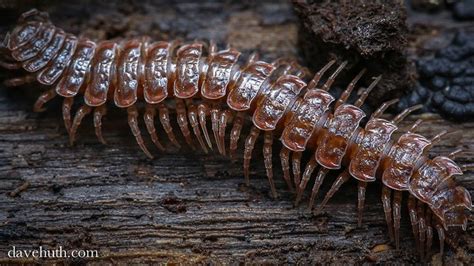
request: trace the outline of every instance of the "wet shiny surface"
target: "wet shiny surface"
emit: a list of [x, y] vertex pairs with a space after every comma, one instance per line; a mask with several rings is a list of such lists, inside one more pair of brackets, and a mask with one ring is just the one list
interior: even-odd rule
[[437, 190], [439, 185], [446, 179], [450, 178], [455, 175], [461, 175], [462, 172], [459, 166], [457, 166], [455, 162], [450, 159], [446, 157], [436, 157], [435, 159], [429, 160], [422, 165], [413, 175], [410, 179], [409, 185], [409, 189], [412, 195], [413, 195], [420, 200], [426, 203], [430, 203], [432, 198], [434, 194]]
[[47, 65], [50, 61], [57, 53], [63, 44], [65, 37], [65, 33], [59, 29], [56, 34], [48, 45], [36, 56], [23, 64], [24, 69], [30, 72], [35, 72], [41, 69]]
[[39, 22], [31, 22], [21, 25], [17, 26], [12, 32], [10, 35], [9, 43], [8, 44], [8, 48], [11, 50], [18, 49], [19, 47], [24, 45], [34, 38], [42, 29], [43, 25], [43, 23]]
[[77, 37], [70, 35], [68, 35], [65, 41], [63, 46], [54, 59], [53, 62], [40, 73], [39, 74], [37, 80], [41, 83], [46, 85], [50, 85], [54, 83], [61, 75], [69, 64], [73, 54], [77, 45]]
[[291, 120], [284, 128], [281, 138], [281, 140], [284, 146], [293, 151], [304, 151], [307, 143], [316, 128], [318, 122], [324, 113], [328, 111], [330, 104], [336, 99], [327, 92], [323, 90], [316, 89], [314, 90], [307, 91]]
[[274, 65], [264, 62], [258, 61], [252, 63], [243, 70], [240, 77], [233, 88], [229, 94], [227, 99], [227, 103], [231, 109], [238, 111], [242, 111], [249, 110], [253, 102], [265, 81], [269, 76], [275, 69]]
[[155, 104], [160, 102], [164, 100], [168, 95], [168, 66], [170, 58], [170, 44], [166, 42], [158, 42], [150, 45], [147, 49], [147, 59], [145, 67], [144, 97], [147, 103]]
[[24, 61], [33, 58], [45, 48], [52, 39], [55, 33], [55, 27], [49, 24], [43, 26], [39, 32], [37, 37], [31, 39], [28, 43], [13, 50], [12, 51], [12, 56], [15, 60], [20, 61]]
[[227, 87], [230, 81], [233, 66], [235, 65], [241, 53], [234, 49], [231, 49], [218, 52], [213, 55], [207, 72], [206, 79], [201, 89], [202, 96], [208, 99], [218, 99], [224, 97], [226, 94]]
[[131, 40], [124, 43], [120, 51], [120, 56], [117, 62], [116, 82], [116, 86], [114, 93], [114, 101], [117, 106], [124, 108], [132, 105], [138, 100], [137, 93], [139, 82], [139, 68], [141, 52], [141, 47], [143, 44], [138, 40]]
[[179, 48], [177, 52], [176, 75], [177, 75], [176, 80], [174, 86], [174, 96], [181, 98], [189, 98], [198, 93], [199, 89], [199, 80], [200, 76], [199, 69], [199, 62], [201, 57], [202, 49], [202, 45], [198, 43], [191, 44], [185, 45]]
[[351, 159], [349, 170], [350, 174], [356, 179], [367, 182], [375, 181], [376, 177], [376, 172], [379, 166], [379, 164], [386, 146], [390, 141], [392, 134], [398, 127], [385, 119], [371, 119], [366, 125], [363, 132], [363, 136], [358, 146], [355, 154]]
[[284, 75], [279, 78], [271, 87], [268, 92], [257, 105], [257, 107], [253, 115], [253, 122], [256, 127], [262, 130], [274, 130], [277, 124], [283, 116], [285, 112], [290, 105], [296, 99], [302, 88], [306, 86], [306, 83], [296, 76]]
[[91, 75], [89, 80], [87, 86], [84, 96], [85, 102], [90, 106], [97, 106], [102, 104], [107, 101], [107, 94], [110, 88], [112, 80], [112, 65], [115, 59], [117, 46], [114, 42], [106, 41], [99, 43], [95, 55], [93, 59], [92, 67], [90, 71]]
[[77, 48], [72, 60], [66, 73], [61, 79], [56, 88], [56, 92], [60, 95], [64, 97], [71, 97], [76, 95], [81, 87], [85, 80], [86, 76], [90, 69], [90, 63], [95, 53], [96, 44], [90, 41], [80, 41]]
[[347, 104], [339, 106], [335, 111], [334, 116], [329, 120], [327, 128], [322, 137], [315, 154], [315, 157], [318, 163], [328, 169], [338, 169], [341, 167], [341, 163], [349, 144], [350, 139], [357, 129], [362, 118], [365, 117], [365, 113], [359, 108], [352, 105]]
[[388, 162], [385, 167], [382, 177], [382, 182], [390, 188], [397, 190], [408, 190], [408, 183], [417, 161], [422, 155], [424, 148], [430, 144], [430, 141], [418, 134], [406, 133], [399, 138], [396, 144], [393, 145], [388, 155]]

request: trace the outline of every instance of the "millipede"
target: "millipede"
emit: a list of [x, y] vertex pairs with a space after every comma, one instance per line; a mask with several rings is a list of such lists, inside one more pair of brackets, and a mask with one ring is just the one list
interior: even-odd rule
[[[152, 41], [146, 37], [113, 41], [94, 42], [65, 32], [51, 23], [47, 13], [33, 9], [21, 15], [15, 28], [7, 34], [0, 46], [1, 67], [13, 70], [24, 70], [28, 74], [4, 81], [6, 86], [18, 86], [35, 82], [51, 87], [39, 96], [33, 108], [35, 112], [45, 111], [44, 105], [57, 96], [63, 97], [62, 114], [71, 145], [75, 142], [77, 131], [84, 117], [92, 113], [95, 132], [100, 142], [106, 143], [102, 133], [102, 118], [107, 114], [107, 101], [127, 111], [129, 126], [140, 148], [149, 158], [153, 158], [144, 141], [139, 125], [141, 108], [136, 105], [144, 104], [143, 121], [154, 145], [162, 152], [166, 151], [164, 141], [158, 137], [155, 119], [159, 121], [170, 144], [178, 148], [184, 145], [207, 153], [214, 149], [222, 156], [235, 157], [239, 144], [243, 142], [243, 171], [246, 184], [250, 183], [250, 163], [256, 142], [263, 138], [263, 161], [272, 197], [277, 198], [273, 169], [272, 150], [275, 139], [281, 140], [280, 156], [283, 178], [289, 190], [294, 193], [296, 206], [301, 202], [303, 193], [317, 169], [307, 208], [320, 212], [344, 183], [354, 177], [358, 183], [357, 222], [361, 227], [367, 184], [380, 180], [383, 184], [381, 197], [390, 240], [399, 248], [402, 193], [408, 191], [407, 207], [416, 246], [421, 257], [426, 257], [432, 248], [434, 233], [438, 235], [441, 255], [445, 242], [451, 243], [448, 233], [455, 228], [466, 230], [469, 213], [472, 209], [471, 197], [467, 189], [456, 184], [455, 177], [471, 166], [458, 166], [453, 160], [462, 150], [456, 150], [445, 156], [429, 157], [429, 150], [449, 132], [443, 131], [430, 139], [414, 132], [423, 120], [418, 120], [397, 139], [392, 136], [401, 121], [420, 106], [409, 107], [390, 120], [382, 118], [382, 114], [399, 99], [394, 99], [383, 103], [368, 119], [364, 126], [359, 125], [366, 116], [361, 106], [382, 77], [374, 77], [370, 85], [365, 88], [353, 104], [346, 103], [358, 82], [365, 73], [365, 68], [357, 74], [337, 100], [328, 92], [347, 62], [342, 62], [336, 68], [336, 60], [328, 62], [307, 83], [304, 79], [308, 71], [291, 60], [280, 59], [270, 63], [260, 61], [255, 53], [243, 64], [239, 63], [241, 53], [232, 47], [219, 51], [212, 40], [209, 44], [197, 41], [187, 44], [176, 41]], [[340, 172], [320, 204], [316, 208], [315, 201], [322, 183], [330, 171]], [[185, 142], [180, 142], [170, 117], [171, 110], [176, 113], [177, 125]], [[82, 95], [83, 103], [72, 117], [74, 99]], [[305, 167], [301, 167], [303, 153], [312, 153]], [[251, 127], [244, 139], [244, 124], [251, 119]], [[322, 79], [331, 68], [335, 68], [326, 80]]]

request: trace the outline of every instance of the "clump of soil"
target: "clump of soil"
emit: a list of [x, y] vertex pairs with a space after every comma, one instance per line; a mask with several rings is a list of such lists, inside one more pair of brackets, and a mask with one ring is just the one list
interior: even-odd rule
[[315, 71], [334, 57], [340, 61], [349, 60], [348, 70], [338, 80], [346, 84], [359, 71], [365, 67], [370, 75], [366, 75], [364, 82], [367, 86], [372, 76], [382, 75], [383, 79], [369, 98], [369, 103], [375, 106], [380, 104], [383, 100], [401, 95], [404, 90], [411, 87], [414, 83], [416, 74], [414, 67], [407, 58], [404, 52], [407, 45], [406, 34], [407, 36], [406, 15], [404, 6], [398, 1], [380, 1], [375, 2], [353, 1], [311, 1], [294, 1], [294, 7], [301, 21], [299, 40], [303, 55], [308, 65]]

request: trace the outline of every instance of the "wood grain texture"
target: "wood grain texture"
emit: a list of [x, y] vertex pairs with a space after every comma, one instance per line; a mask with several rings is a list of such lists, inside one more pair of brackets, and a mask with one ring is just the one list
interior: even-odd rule
[[[262, 145], [260, 139], [251, 168], [251, 187], [244, 186], [241, 160], [234, 162], [216, 155], [197, 154], [185, 151], [163, 155], [152, 149], [157, 158], [149, 161], [139, 149], [127, 125], [125, 111], [112, 108], [104, 122], [104, 136], [110, 145], [101, 145], [95, 137], [91, 117], [85, 119], [79, 131], [78, 143], [69, 148], [67, 135], [60, 117], [60, 101], [48, 104], [48, 112], [37, 114], [30, 111], [39, 90], [36, 86], [7, 89], [0, 86], [0, 263], [19, 263], [36, 261], [16, 259], [10, 260], [5, 256], [12, 246], [25, 249], [41, 246], [51, 248], [61, 246], [65, 249], [99, 249], [100, 258], [88, 260], [59, 259], [60, 263], [87, 263], [91, 265], [164, 262], [234, 264], [242, 262], [255, 263], [347, 264], [364, 263], [413, 263], [418, 262], [405, 205], [402, 214], [402, 250], [396, 251], [389, 243], [380, 197], [381, 183], [369, 184], [363, 228], [356, 228], [356, 183], [352, 181], [345, 185], [319, 216], [306, 211], [306, 204], [293, 208], [293, 195], [286, 192], [277, 157], [280, 146], [274, 146], [275, 177], [280, 197], [276, 201], [271, 199], [261, 155]], [[260, 5], [233, 3], [192, 4], [188, 3], [145, 5], [122, 4], [95, 7], [92, 0], [89, 7], [56, 3], [50, 5], [43, 3], [42, 10], [52, 11], [53, 22], [67, 30], [97, 39], [137, 36], [145, 33], [156, 39], [181, 37], [185, 39], [216, 39], [220, 44], [228, 42], [247, 53], [258, 49], [267, 61], [285, 55], [296, 56], [296, 23], [286, 2]], [[434, 148], [432, 154], [447, 154], [459, 146], [466, 150], [456, 161], [471, 164], [474, 160], [474, 123], [454, 124], [433, 116], [419, 128], [421, 133], [432, 136], [444, 129], [462, 131], [457, 135], [452, 135]], [[459, 250], [450, 250], [443, 259], [445, 263], [468, 263], [474, 252], [473, 225], [471, 220], [468, 231], [463, 236], [464, 243]], [[457, 180], [474, 194], [474, 174], [471, 170]], [[322, 194], [327, 192], [335, 177], [331, 175], [323, 185]], [[412, 124], [416, 117], [410, 117], [403, 125]], [[432, 262], [441, 262], [440, 256], [433, 256]], [[147, 136], [147, 147], [153, 147]]]
[[[51, 248], [61, 245], [66, 249], [98, 249], [102, 259], [90, 262], [189, 262], [194, 261], [227, 263], [238, 262], [303, 263], [417, 262], [406, 209], [402, 212], [402, 251], [395, 251], [391, 245], [388, 250], [377, 253], [371, 251], [388, 242], [380, 195], [380, 184], [370, 184], [363, 227], [357, 229], [355, 216], [356, 190], [355, 181], [345, 185], [321, 215], [316, 216], [308, 212], [305, 205], [293, 208], [293, 195], [286, 193], [281, 171], [277, 169], [276, 174], [280, 197], [277, 201], [271, 199], [260, 153], [253, 162], [251, 186], [247, 188], [243, 184], [241, 161], [235, 162], [216, 156], [190, 153], [159, 154], [155, 160], [148, 160], [136, 145], [125, 121], [126, 114], [119, 111], [112, 112], [105, 122], [105, 137], [110, 143], [106, 146], [99, 144], [94, 135], [91, 118], [86, 119], [80, 130], [78, 144], [72, 148], [67, 145], [67, 135], [58, 114], [58, 106], [53, 104], [45, 114], [37, 114], [30, 111], [34, 98], [26, 98], [21, 90], [12, 91], [1, 89], [0, 101], [0, 257], [4, 258], [11, 247], [33, 248], [40, 245]], [[432, 154], [446, 154], [458, 146], [467, 150], [456, 160], [461, 163], [472, 163], [474, 142], [474, 124], [453, 124], [431, 115], [420, 128], [420, 133], [431, 136], [443, 129], [461, 130], [460, 134], [453, 135], [434, 148]], [[467, 242], [455, 253], [452, 249], [444, 258], [448, 261], [466, 261], [473, 254], [474, 243], [472, 222], [464, 237]], [[468, 172], [457, 180], [473, 193], [474, 189], [473, 173]], [[328, 178], [323, 187], [324, 194], [329, 188], [332, 178]], [[412, 124], [416, 117], [411, 117], [404, 125]]]

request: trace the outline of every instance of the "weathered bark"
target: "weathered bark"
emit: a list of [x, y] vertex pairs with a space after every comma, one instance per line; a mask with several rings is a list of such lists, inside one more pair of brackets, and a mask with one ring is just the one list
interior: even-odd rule
[[[112, 107], [104, 123], [104, 135], [109, 145], [101, 145], [95, 137], [90, 115], [79, 129], [78, 143], [70, 148], [61, 118], [59, 101], [49, 104], [47, 113], [37, 114], [31, 112], [35, 92], [35, 85], [22, 89], [6, 89], [0, 86], [0, 263], [33, 261], [7, 258], [7, 252], [14, 246], [23, 249], [39, 247], [73, 249], [98, 249], [101, 258], [77, 261], [93, 264], [147, 262], [227, 263], [246, 262], [290, 263], [353, 263], [376, 262], [413, 263], [418, 261], [405, 206], [402, 215], [402, 250], [396, 251], [389, 243], [380, 197], [381, 186], [378, 182], [368, 186], [365, 214], [362, 228], [356, 228], [356, 187], [353, 181], [343, 186], [321, 215], [308, 213], [305, 205], [293, 208], [293, 195], [286, 191], [278, 161], [278, 145], [274, 149], [275, 178], [280, 196], [276, 201], [271, 199], [263, 165], [261, 140], [254, 155], [250, 188], [243, 185], [242, 161], [233, 162], [215, 155], [205, 155], [188, 152], [161, 154], [154, 150], [156, 160], [148, 160], [136, 145], [127, 125], [125, 112]], [[189, 40], [214, 38], [221, 44], [228, 42], [247, 53], [253, 50], [260, 50], [265, 59], [296, 55], [296, 24], [287, 4], [267, 4], [255, 6], [247, 4], [157, 4], [140, 8], [128, 8], [125, 4], [105, 8], [92, 1], [87, 9], [71, 5], [49, 7], [54, 22], [68, 30], [99, 39], [147, 34], [155, 39], [181, 37]], [[474, 123], [458, 125], [434, 117], [420, 126], [420, 133], [432, 136], [444, 129], [461, 129], [460, 135], [451, 135], [433, 149], [433, 154], [446, 154], [458, 146], [467, 150], [456, 160], [461, 163], [473, 163]], [[468, 262], [474, 248], [472, 221], [463, 239], [467, 242], [457, 251], [450, 250], [445, 257], [446, 262]], [[473, 193], [474, 187], [472, 171], [457, 179]], [[334, 177], [329, 177], [323, 186], [321, 194], [327, 192]], [[411, 117], [404, 125], [412, 124], [416, 117]], [[441, 257], [435, 256], [432, 261], [439, 261]]]
[[[33, 98], [25, 97], [21, 90], [11, 91], [2, 90], [0, 98], [0, 257], [5, 261], [8, 250], [13, 246], [25, 248], [62, 246], [67, 249], [98, 249], [102, 258], [90, 262], [210, 261], [227, 263], [241, 261], [336, 263], [383, 262], [417, 262], [407, 214], [404, 208], [402, 223], [402, 250], [396, 252], [391, 245], [387, 250], [377, 253], [372, 252], [373, 248], [388, 242], [380, 195], [380, 183], [369, 184], [363, 228], [356, 228], [356, 182], [347, 183], [329, 204], [323, 214], [316, 216], [309, 213], [304, 205], [294, 209], [292, 195], [286, 191], [278, 161], [274, 160], [280, 199], [271, 200], [260, 150], [252, 166], [251, 186], [247, 188], [243, 184], [241, 161], [235, 163], [214, 155], [199, 155], [192, 153], [158, 154], [156, 160], [148, 160], [135, 143], [127, 128], [125, 112], [112, 112], [105, 122], [105, 138], [110, 142], [106, 147], [96, 140], [90, 117], [83, 122], [77, 146], [67, 146], [67, 136], [58, 113], [58, 106], [53, 104], [45, 114], [37, 114], [30, 112]], [[433, 149], [432, 154], [446, 154], [457, 147], [463, 147], [466, 151], [456, 160], [461, 163], [473, 162], [474, 124], [453, 124], [434, 116], [420, 126], [420, 133], [431, 136], [444, 129], [461, 130], [459, 134], [449, 136]], [[447, 261], [459, 260], [464, 261], [473, 255], [472, 222], [464, 237], [467, 243], [460, 247], [466, 254], [449, 252], [446, 257]], [[459, 178], [459, 183], [474, 191], [472, 170]], [[323, 193], [327, 192], [333, 178], [328, 178], [323, 187]], [[411, 117], [404, 125], [412, 124], [416, 117]]]

